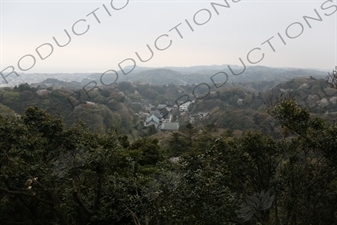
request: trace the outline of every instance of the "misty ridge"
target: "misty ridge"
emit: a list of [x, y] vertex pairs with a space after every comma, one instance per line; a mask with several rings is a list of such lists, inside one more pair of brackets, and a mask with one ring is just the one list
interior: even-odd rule
[[[176, 67], [153, 68], [147, 67], [139, 67], [131, 73], [116, 78], [115, 74], [106, 74], [103, 83], [101, 73], [84, 74], [80, 73], [40, 74], [27, 74], [18, 78], [21, 83], [9, 82], [13, 88], [5, 87], [0, 89], [0, 113], [6, 114], [7, 110], [22, 116], [27, 106], [36, 106], [56, 115], [64, 116], [66, 126], [71, 126], [77, 118], [84, 121], [90, 128], [107, 132], [111, 123], [121, 126], [121, 132], [133, 138], [143, 134], [145, 129], [149, 129], [152, 118], [156, 128], [149, 132], [154, 135], [163, 123], [178, 123], [174, 125], [170, 124], [166, 126], [184, 126], [189, 122], [200, 128], [210, 123], [220, 129], [232, 129], [238, 133], [248, 129], [261, 130], [278, 138], [281, 138], [280, 132], [275, 130], [274, 125], [269, 126], [271, 117], [266, 114], [266, 102], [283, 94], [292, 94], [301, 100], [302, 105], [306, 105], [316, 113], [320, 114], [324, 111], [333, 117], [335, 109], [335, 93], [332, 89], [327, 87], [326, 80], [328, 72], [312, 69], [286, 68], [276, 68], [260, 66], [246, 67], [241, 75], [233, 76], [228, 69], [229, 65], [212, 65], [210, 66]], [[222, 78], [212, 79], [218, 71], [223, 71]], [[236, 66], [230, 66], [232, 70], [242, 71], [242, 67]]]
[[[317, 69], [289, 68], [279, 68], [260, 66], [248, 66], [243, 73], [237, 76], [231, 74], [231, 73], [226, 65], [212, 65], [208, 66], [174, 67], [136, 67], [130, 74], [118, 76], [117, 82], [137, 82], [155, 85], [165, 85], [172, 84], [181, 85], [207, 83], [212, 83], [210, 79], [211, 76], [221, 71], [226, 73], [228, 77], [227, 83], [233, 82], [238, 83], [268, 81], [274, 81], [275, 83], [280, 83], [298, 77], [306, 77], [325, 78], [328, 72]], [[96, 81], [98, 85], [102, 85], [100, 81], [101, 73], [36, 73], [34, 74], [22, 74], [18, 77], [8, 77], [8, 84], [2, 83], [1, 82], [0, 87], [10, 86], [12, 87], [23, 83], [27, 83], [34, 86], [39, 84], [42, 87], [47, 87], [58, 81], [66, 87], [73, 87], [80, 88], [92, 81]], [[116, 77], [106, 75], [104, 79], [104, 83], [111, 83], [115, 81]], [[233, 70], [243, 70], [240, 66], [230, 65]], [[130, 68], [126, 67], [123, 69], [127, 70]], [[117, 72], [121, 75], [120, 71]]]

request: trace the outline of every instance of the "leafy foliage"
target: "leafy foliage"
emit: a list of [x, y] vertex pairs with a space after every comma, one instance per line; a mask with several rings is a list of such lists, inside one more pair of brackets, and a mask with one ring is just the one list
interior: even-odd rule
[[[191, 124], [183, 125], [179, 131], [165, 134], [165, 140], [146, 137], [130, 141], [121, 129], [127, 129], [136, 117], [127, 106], [128, 94], [132, 94], [137, 98], [136, 87], [123, 83], [120, 88], [130, 88], [130, 93], [125, 90], [105, 90], [91, 94], [95, 102], [83, 102], [74, 109], [80, 120], [68, 128], [62, 119], [36, 107], [27, 107], [22, 115], [12, 113], [0, 117], [0, 221], [5, 224], [59, 224], [64, 225], [149, 224], [248, 224], [281, 225], [336, 224], [337, 178], [336, 168], [337, 158], [337, 126], [324, 118], [313, 114], [300, 99], [286, 98], [271, 99], [266, 115], [259, 102], [266, 102], [263, 95], [247, 94], [240, 88], [219, 92], [223, 101], [207, 99], [203, 106], [222, 104], [213, 109], [215, 114], [235, 118], [234, 122], [222, 117], [214, 118], [216, 123], [200, 129]], [[283, 128], [277, 139], [258, 131], [245, 131], [242, 136], [235, 136], [233, 130], [218, 130], [218, 124], [229, 124], [233, 127], [239, 129], [247, 124], [247, 130], [272, 119]], [[3, 90], [1, 94], [20, 101], [25, 97], [35, 98], [36, 91], [24, 84], [17, 90]], [[166, 92], [159, 88], [153, 89], [145, 85], [139, 91], [151, 96]], [[60, 100], [65, 90], [59, 90], [51, 93], [50, 103]], [[235, 111], [231, 111], [237, 103], [233, 99], [240, 98], [254, 109], [247, 109], [238, 105]], [[298, 81], [294, 80], [288, 84], [293, 88], [304, 88]], [[96, 126], [105, 126], [104, 133], [91, 129]], [[15, 110], [25, 107], [14, 103]], [[172, 86], [166, 88], [174, 94]], [[229, 110], [222, 110], [228, 105]]]

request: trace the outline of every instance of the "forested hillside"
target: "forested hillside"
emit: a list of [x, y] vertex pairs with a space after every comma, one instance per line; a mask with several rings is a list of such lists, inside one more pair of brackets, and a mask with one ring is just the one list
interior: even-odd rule
[[[95, 90], [91, 87], [79, 88], [71, 84], [50, 79], [38, 85], [31, 86], [27, 84], [22, 84], [13, 88], [0, 88], [0, 113], [4, 115], [11, 112], [21, 115], [27, 106], [36, 106], [52, 114], [64, 119], [67, 128], [79, 119], [83, 121], [91, 130], [104, 133], [111, 127], [119, 127], [122, 134], [127, 134], [130, 138], [154, 134], [141, 126], [146, 119], [149, 112], [156, 110], [159, 105], [165, 105], [167, 111], [159, 110], [163, 115], [170, 116], [172, 122], [176, 121], [183, 127], [190, 122], [196, 127], [203, 127], [210, 124], [221, 130], [226, 129], [234, 130], [236, 134], [240, 134], [244, 131], [251, 130], [259, 130], [276, 138], [280, 138], [281, 134], [277, 121], [266, 112], [266, 107], [280, 96], [292, 96], [304, 107], [308, 108], [313, 113], [329, 118], [333, 118], [337, 109], [337, 93], [336, 89], [328, 87], [324, 79], [318, 79], [311, 77], [301, 77], [279, 84], [274, 81], [268, 81], [237, 83], [227, 83], [218, 89], [208, 83], [210, 89], [204, 84], [195, 89], [196, 85], [177, 85], [173, 84], [163, 85], [153, 85], [138, 83], [121, 82], [110, 86], [99, 86]], [[188, 109], [183, 112], [179, 111], [179, 107], [185, 102], [190, 102]], [[199, 94], [206, 97], [195, 98]], [[47, 82], [48, 87], [44, 86]]]
[[[49, 87], [22, 84], [13, 88], [0, 88], [0, 224], [40, 224], [81, 225], [132, 224], [136, 225], [177, 224], [254, 224], [258, 225], [337, 224], [337, 170], [337, 128], [335, 124], [337, 93], [334, 85], [328, 87], [325, 80], [311, 77], [301, 77], [270, 87], [268, 82], [229, 83], [219, 89], [211, 88], [207, 95], [205, 85], [196, 90], [194, 85], [155, 85], [121, 82], [110, 87], [99, 86], [96, 90], [66, 86], [56, 80], [49, 80]], [[179, 123], [179, 129], [162, 130], [159, 123], [148, 125], [149, 118], [158, 118], [170, 125]]]

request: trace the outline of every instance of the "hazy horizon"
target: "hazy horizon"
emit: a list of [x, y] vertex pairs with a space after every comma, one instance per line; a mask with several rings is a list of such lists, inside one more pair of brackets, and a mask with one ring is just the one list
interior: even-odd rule
[[[228, 69], [226, 63], [225, 65], [204, 65], [184, 66], [169, 66], [149, 67], [137, 66], [133, 72], [136, 72], [139, 70], [150, 70], [163, 69], [167, 69], [174, 70], [175, 68], [186, 69], [198, 67], [217, 67], [226, 66], [222, 71], [224, 71], [228, 72]], [[298, 70], [296, 69], [303, 70], [315, 70], [323, 72], [330, 72], [334, 69], [333, 68], [329, 69], [311, 68], [290, 67], [278, 67], [259, 65], [253, 66], [248, 64], [247, 68], [254, 67], [262, 67], [276, 69], [283, 69]], [[73, 74], [102, 74], [102, 72], [100, 71], [84, 72], [79, 72], [73, 71], [75, 72], [70, 72], [64, 71], [66, 72], [22, 72], [18, 74], [24, 74]], [[238, 65], [229, 65], [234, 68], [232, 69], [239, 67]], [[119, 72], [120, 70], [116, 71]], [[120, 74], [123, 76], [125, 75]]]
[[[103, 73], [109, 69], [119, 70], [119, 63], [128, 58], [132, 58], [138, 67], [186, 67], [230, 64], [240, 66], [240, 57], [247, 66], [262, 66], [278, 68], [293, 68], [331, 71], [337, 64], [336, 42], [337, 38], [337, 0], [323, 1], [248, 1], [159, 1], [83, 1], [16, 1], [0, 0], [0, 72], [11, 65], [19, 74], [40, 73]], [[66, 29], [72, 39], [65, 47], [58, 47], [53, 37], [62, 45], [67, 43]], [[147, 45], [151, 48], [154, 56], [144, 63], [136, 56], [136, 51], [145, 62], [151, 55]], [[44, 59], [39, 58], [36, 50], [40, 45], [39, 52]], [[251, 50], [250, 59], [254, 64], [248, 62], [247, 55]], [[17, 67], [20, 59], [21, 68], [29, 70], [23, 71]], [[122, 67], [127, 66], [132, 61], [128, 60]], [[8, 73], [12, 71], [8, 69], [4, 73]], [[264, 57], [261, 61], [262, 53]]]

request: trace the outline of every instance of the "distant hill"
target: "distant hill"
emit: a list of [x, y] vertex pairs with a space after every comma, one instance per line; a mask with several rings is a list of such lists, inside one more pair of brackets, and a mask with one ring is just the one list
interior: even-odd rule
[[[146, 83], [154, 85], [181, 84], [185, 85], [190, 84], [211, 83], [211, 77], [220, 72], [224, 72], [228, 74], [228, 83], [237, 82], [252, 82], [273, 81], [277, 83], [285, 82], [293, 78], [307, 76], [305, 77], [325, 78], [325, 77], [329, 71], [323, 71], [311, 69], [285, 68], [276, 68], [260, 66], [248, 66], [243, 73], [243, 67], [233, 65], [212, 65], [208, 66], [176, 67], [164, 67], [160, 68], [142, 67], [137, 67], [130, 73], [125, 75], [119, 70], [117, 82], [121, 82], [126, 81], [131, 82]], [[45, 73], [41, 74], [25, 74], [19, 77], [12, 76], [8, 84], [0, 84], [0, 87], [4, 87], [9, 86], [13, 87], [16, 85], [27, 83], [32, 86], [43, 85], [43, 87], [54, 86], [73, 87], [78, 88], [87, 84], [92, 81], [96, 81], [98, 84], [102, 84], [100, 80], [102, 73], [80, 74], [72, 73], [52, 74]], [[104, 78], [104, 83], [108, 84], [114, 82], [116, 78], [113, 74], [113, 76], [106, 75]], [[241, 75], [233, 75], [229, 68], [230, 67], [233, 71], [233, 72]], [[124, 70], [129, 71], [131, 67], [125, 67]]]
[[[140, 72], [134, 71], [127, 75], [119, 77], [119, 81], [125, 81], [134, 82], [139, 81], [151, 84], [161, 85], [170, 84], [193, 84], [206, 82], [207, 83], [211, 83], [210, 77], [220, 72], [226, 72], [228, 76], [228, 82], [249, 82], [272, 81], [284, 82], [297, 77], [307, 77], [324, 78], [327, 76], [327, 72], [317, 70], [309, 69], [285, 68], [275, 68], [260, 66], [247, 67], [243, 73], [237, 76], [232, 74], [228, 66], [226, 64], [221, 66], [206, 66], [184, 67], [172, 67], [142, 70]], [[243, 67], [234, 66], [230, 66], [234, 73], [239, 73], [243, 71]]]

